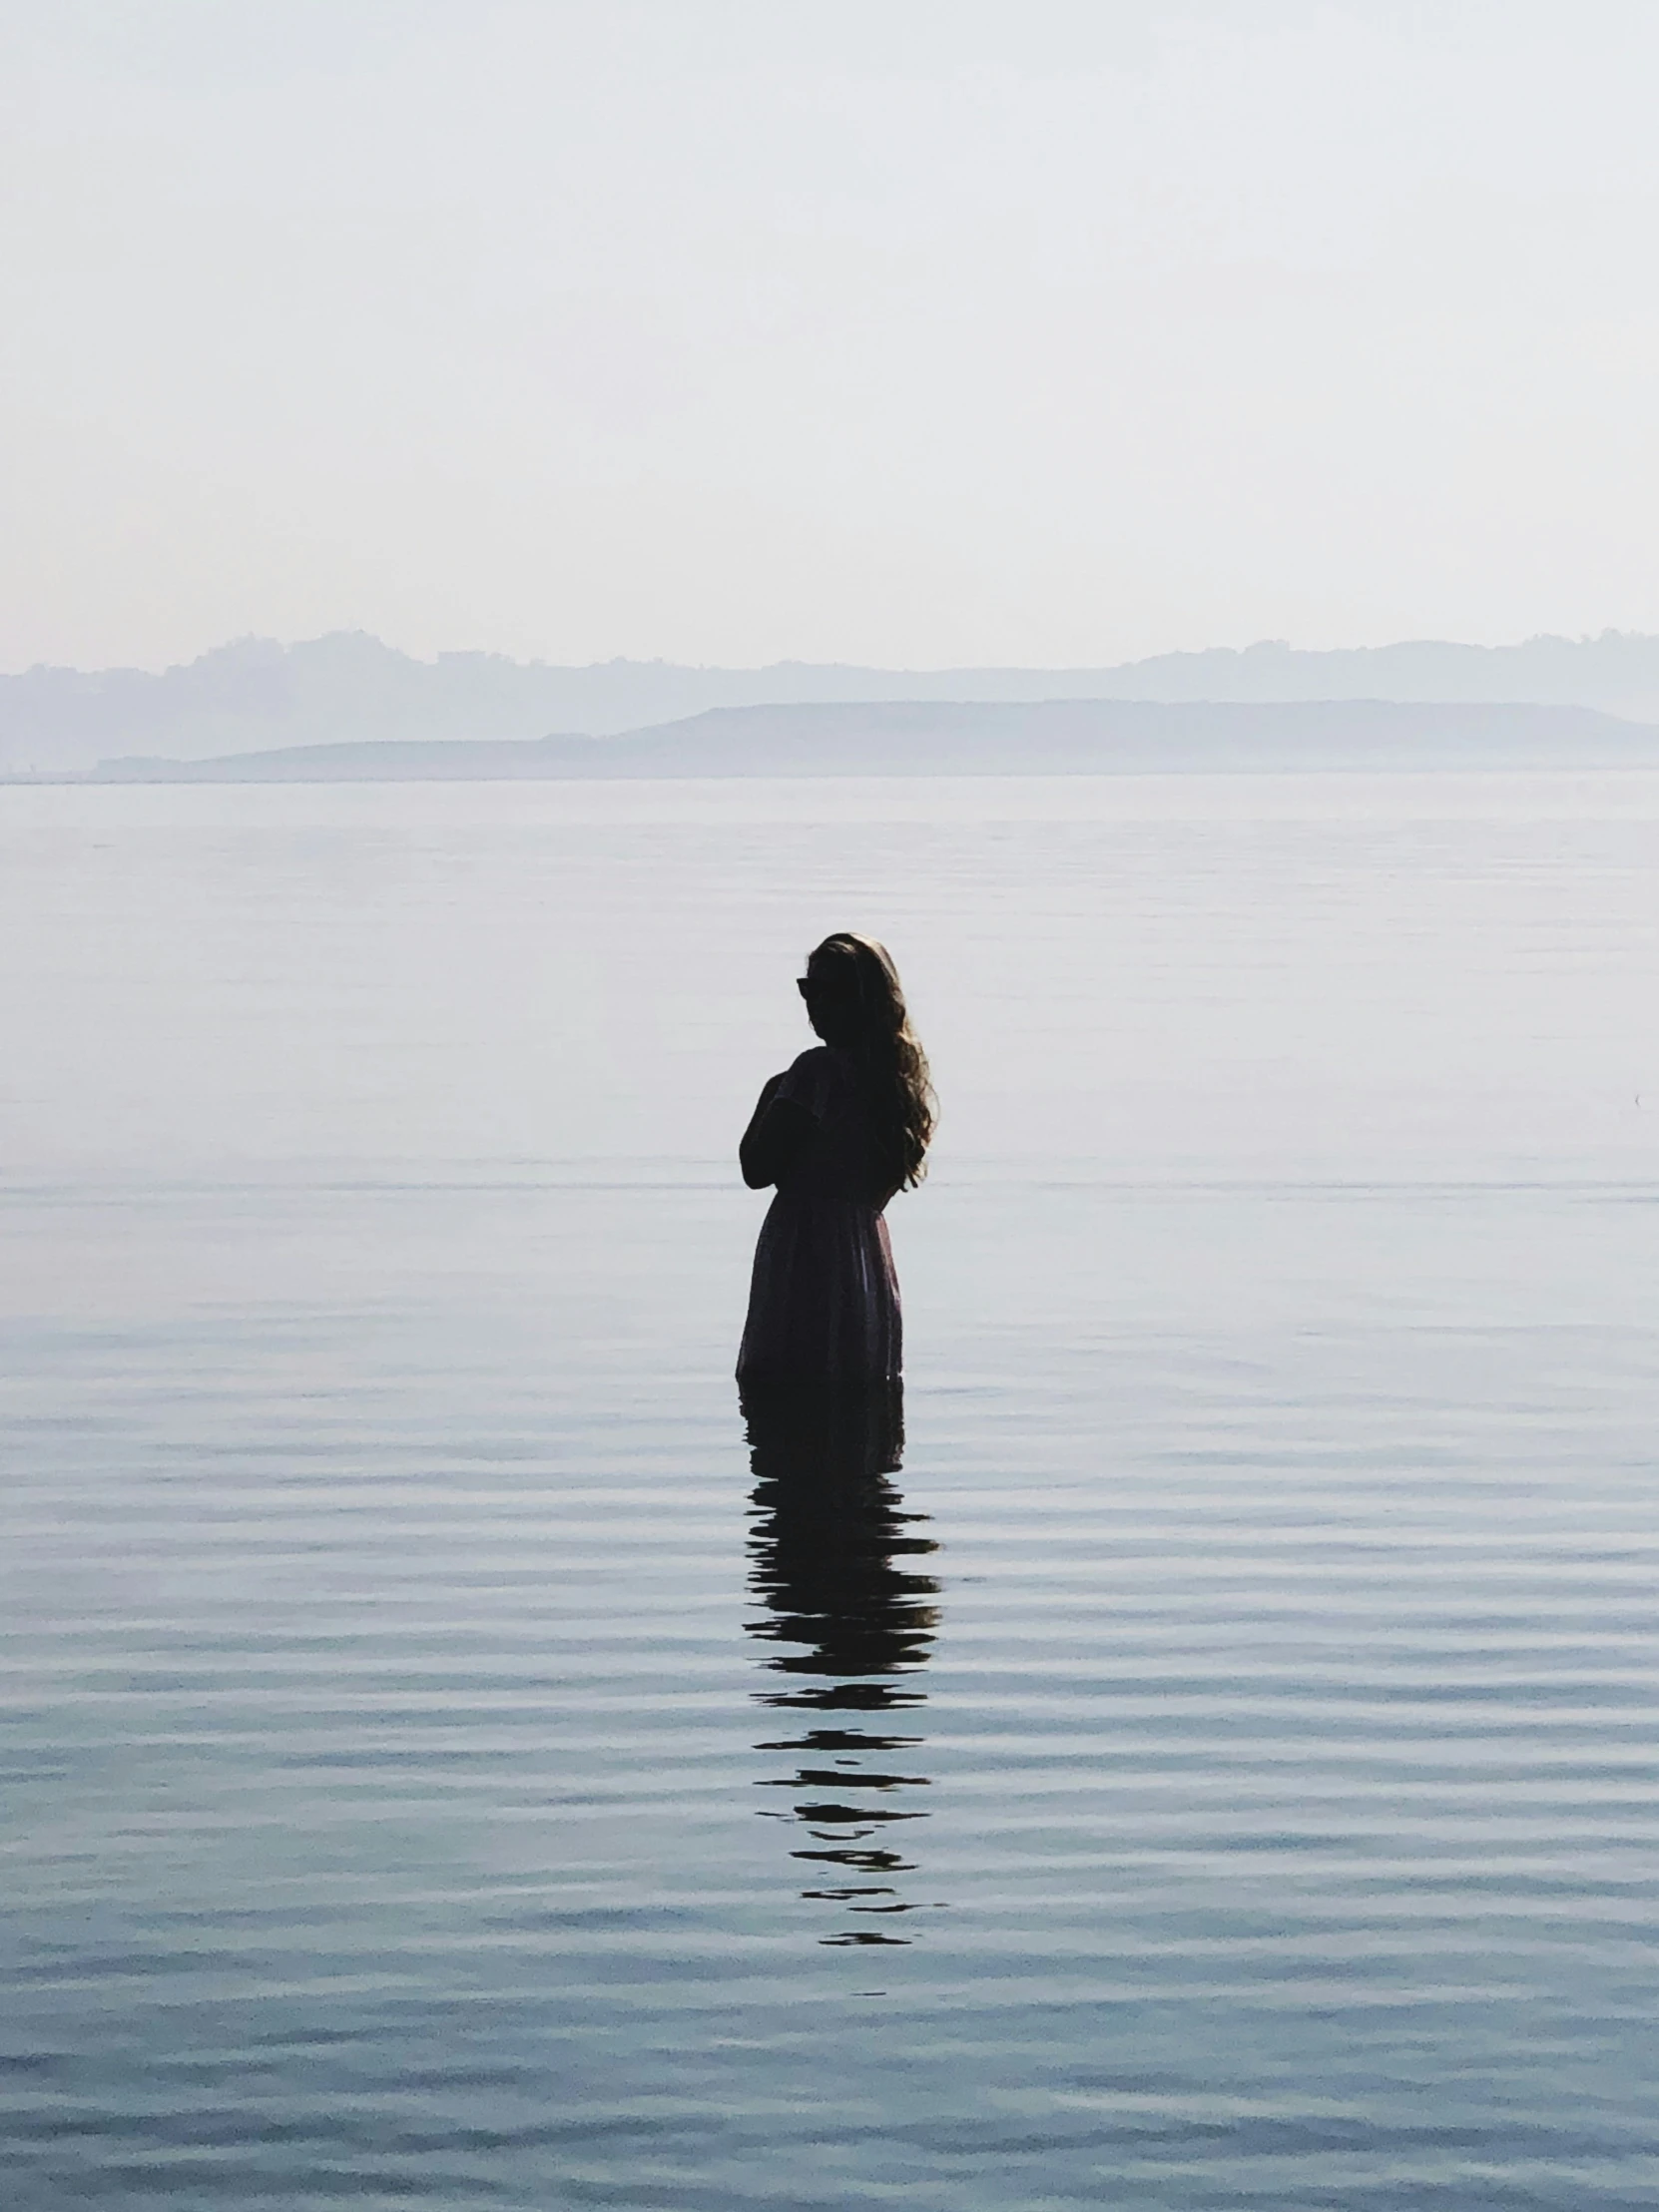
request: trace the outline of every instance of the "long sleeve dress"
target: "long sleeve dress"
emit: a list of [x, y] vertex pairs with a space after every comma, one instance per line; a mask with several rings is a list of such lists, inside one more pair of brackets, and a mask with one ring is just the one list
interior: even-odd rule
[[892, 1184], [883, 1187], [880, 1151], [852, 1053], [822, 1044], [800, 1055], [781, 1080], [776, 1096], [794, 1101], [812, 1117], [812, 1136], [777, 1190], [758, 1239], [749, 1307], [737, 1371], [740, 1382], [873, 1382], [897, 1378], [901, 1367], [901, 1318], [897, 1285], [883, 1212]]

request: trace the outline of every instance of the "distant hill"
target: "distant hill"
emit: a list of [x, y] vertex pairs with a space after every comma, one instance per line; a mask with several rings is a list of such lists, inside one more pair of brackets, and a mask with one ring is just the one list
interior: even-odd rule
[[731, 670], [621, 661], [587, 667], [560, 667], [471, 652], [418, 661], [360, 633], [339, 633], [295, 646], [248, 638], [161, 673], [40, 668], [0, 679], [0, 774], [75, 772], [117, 755], [161, 755], [188, 760], [328, 743], [529, 740], [557, 731], [604, 735], [659, 725], [714, 709], [861, 702], [1029, 703], [1047, 700], [1126, 700], [1221, 703], [1374, 700], [1578, 705], [1641, 721], [1659, 721], [1659, 638], [1611, 633], [1590, 641], [1538, 638], [1513, 647], [1483, 648], [1433, 642], [1335, 652], [1302, 652], [1281, 644], [1170, 655], [1109, 668], [1052, 670], [975, 668], [922, 672], [785, 663], [763, 669]]
[[566, 736], [532, 741], [376, 742], [281, 749], [195, 762], [136, 759], [108, 761], [94, 773], [102, 782], [293, 782], [662, 778], [754, 776], [1092, 774], [1203, 769], [1348, 769], [1659, 766], [1659, 731], [1583, 708], [1508, 704], [1346, 702], [1277, 704], [1062, 701], [1033, 703], [877, 703], [727, 708], [650, 729], [609, 737]]

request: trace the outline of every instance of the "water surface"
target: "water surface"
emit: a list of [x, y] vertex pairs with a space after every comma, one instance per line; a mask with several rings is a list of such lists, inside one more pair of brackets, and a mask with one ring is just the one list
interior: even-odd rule
[[[1659, 2202], [1653, 2039], [1659, 1692], [1654, 1473], [1659, 778], [1151, 778], [930, 785], [47, 790], [0, 793], [0, 1203], [4, 1224], [5, 2003], [0, 2131], [16, 2205], [833, 2207], [1619, 2207]], [[730, 1373], [758, 1207], [729, 1162], [755, 1089], [804, 1042], [790, 977], [805, 946], [834, 925], [873, 927], [899, 952], [947, 1106], [933, 1180], [893, 1209], [909, 1357], [902, 1439], [744, 1432]]]

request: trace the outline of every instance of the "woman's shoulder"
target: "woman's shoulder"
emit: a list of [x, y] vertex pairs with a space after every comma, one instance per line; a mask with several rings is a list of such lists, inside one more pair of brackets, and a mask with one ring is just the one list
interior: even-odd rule
[[841, 1072], [837, 1063], [838, 1056], [823, 1044], [800, 1053], [785, 1073], [780, 1086], [780, 1095], [794, 1100], [820, 1116], [838, 1088]]

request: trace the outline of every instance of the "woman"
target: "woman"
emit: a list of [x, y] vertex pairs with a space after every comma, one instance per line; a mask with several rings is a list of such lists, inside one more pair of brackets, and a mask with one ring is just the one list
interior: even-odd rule
[[896, 970], [881, 944], [850, 932], [835, 932], [814, 950], [799, 986], [812, 1027], [823, 1042], [767, 1083], [740, 1147], [740, 1165], [749, 1188], [778, 1187], [757, 1246], [749, 1311], [737, 1370], [741, 1382], [874, 1381], [898, 1377], [901, 1364], [900, 1311], [883, 1210], [896, 1191], [919, 1183], [935, 1117], [926, 1058], [910, 1026]]

